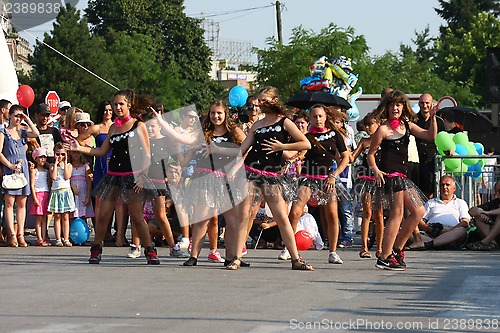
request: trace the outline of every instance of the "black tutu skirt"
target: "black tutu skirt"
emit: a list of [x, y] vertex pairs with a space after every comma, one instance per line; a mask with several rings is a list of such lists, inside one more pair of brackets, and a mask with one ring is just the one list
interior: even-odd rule
[[277, 175], [273, 176], [269, 175], [265, 175], [255, 172], [251, 171], [247, 169], [247, 177], [249, 181], [257, 185], [257, 193], [250, 193], [251, 195], [255, 195], [255, 201], [259, 202], [265, 198], [261, 192], [260, 185], [277, 185], [279, 188], [282, 196], [285, 201], [289, 203], [297, 200], [297, 180], [288, 174]]
[[372, 202], [373, 207], [381, 207], [384, 209], [390, 209], [392, 204], [394, 201], [394, 194], [401, 191], [406, 191], [409, 196], [411, 204], [415, 207], [419, 207], [424, 205], [428, 199], [422, 191], [408, 178], [400, 176], [393, 177], [384, 177], [385, 184], [381, 186], [377, 186], [374, 180], [367, 177], [362, 179], [358, 179], [354, 187], [356, 195], [362, 200], [363, 196], [367, 200], [370, 196], [364, 196], [367, 193], [371, 195], [371, 204]]
[[114, 176], [107, 174], [105, 174], [96, 188], [94, 189], [92, 193], [96, 198], [100, 198], [102, 200], [108, 200], [119, 201], [126, 203], [137, 201], [144, 202], [148, 199], [158, 196], [158, 192], [156, 188], [149, 178], [144, 178], [144, 186], [142, 190], [138, 192], [134, 191], [135, 179], [134, 175], [120, 176]]
[[327, 179], [322, 180], [318, 179], [314, 179], [306, 177], [301, 176], [298, 180], [298, 187], [304, 186], [309, 188], [313, 191], [309, 202], [313, 202], [315, 206], [321, 206], [326, 204], [333, 200], [337, 200], [340, 198], [344, 198], [347, 200], [352, 201], [353, 199], [346, 187], [338, 180], [335, 183], [335, 191], [331, 192], [325, 192], [324, 189], [327, 182]]

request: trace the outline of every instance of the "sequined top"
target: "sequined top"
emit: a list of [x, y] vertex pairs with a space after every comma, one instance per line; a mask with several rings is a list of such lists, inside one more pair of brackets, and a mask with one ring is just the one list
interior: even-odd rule
[[129, 140], [135, 137], [137, 134], [135, 130], [138, 124], [137, 120], [133, 125], [129, 131], [123, 133], [115, 134], [110, 137], [110, 144], [112, 149], [112, 153], [110, 158], [108, 167], [108, 171], [117, 172], [131, 172], [133, 171], [130, 158], [129, 147]]
[[282, 151], [275, 152], [268, 154], [268, 150], [263, 150], [263, 144], [265, 140], [275, 139], [283, 143], [288, 143], [290, 140], [290, 136], [284, 127], [284, 122], [287, 117], [282, 117], [280, 120], [273, 124], [256, 129], [254, 133], [254, 142], [252, 148], [245, 159], [244, 163], [246, 165], [259, 170], [263, 170], [271, 172], [280, 172], [284, 163], [282, 159]]
[[409, 125], [406, 121], [404, 122], [405, 128], [405, 134], [401, 137], [397, 139], [383, 139], [380, 145], [380, 160], [379, 169], [384, 172], [388, 173], [399, 172], [406, 175], [408, 170], [408, 147], [409, 143], [410, 131]]
[[[340, 133], [336, 130], [332, 130], [327, 132], [311, 134], [307, 134], [309, 139], [313, 135], [317, 142], [310, 140], [311, 144], [311, 148], [307, 152], [304, 159], [301, 172], [302, 174], [317, 175], [324, 175], [328, 174], [330, 168], [331, 168], [333, 160], [335, 160], [336, 152], [342, 153], [347, 151], [344, 139]], [[318, 144], [319, 143], [324, 148], [321, 148]]]
[[[197, 162], [196, 168], [201, 168], [213, 170], [218, 170], [224, 172], [228, 172], [228, 166], [235, 160], [235, 156], [229, 156], [225, 154], [214, 153], [207, 157], [204, 156], [204, 150], [198, 150], [196, 153], [195, 158]], [[232, 136], [227, 130], [223, 135], [219, 136], [215, 136], [212, 138], [211, 143], [219, 147], [226, 148], [237, 148], [237, 145], [233, 141]]]

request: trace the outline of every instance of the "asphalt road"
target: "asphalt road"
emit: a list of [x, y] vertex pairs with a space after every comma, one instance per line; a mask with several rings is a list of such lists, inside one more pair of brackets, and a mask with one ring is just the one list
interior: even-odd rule
[[159, 254], [162, 261], [161, 266], [147, 266], [145, 258], [131, 259], [125, 258], [128, 248], [105, 247], [101, 265], [87, 264], [89, 247], [55, 248], [30, 247], [26, 248], [0, 248], [0, 273], [2, 282], [0, 308], [0, 332], [34, 333], [85, 332], [260, 332], [385, 332], [394, 331], [419, 332], [499, 332], [500, 292], [500, 252], [407, 252], [408, 269], [404, 272], [378, 270], [374, 267], [375, 259], [360, 259], [358, 255], [359, 247], [338, 250], [344, 265], [327, 264], [328, 251], [302, 251], [302, 257], [316, 268], [314, 272], [291, 271], [290, 263], [277, 260], [278, 250], [250, 250], [245, 260], [251, 263], [251, 267], [233, 271], [224, 270], [221, 264], [209, 263], [206, 259], [209, 250], [203, 250], [197, 267], [182, 267], [183, 259], [168, 258], [168, 248], [159, 248]]

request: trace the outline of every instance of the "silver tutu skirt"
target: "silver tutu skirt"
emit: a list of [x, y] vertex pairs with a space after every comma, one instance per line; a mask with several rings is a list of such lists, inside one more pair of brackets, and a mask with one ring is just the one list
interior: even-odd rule
[[306, 177], [300, 177], [298, 180], [298, 187], [305, 186], [312, 190], [312, 194], [310, 200], [315, 206], [321, 206], [326, 204], [333, 200], [337, 200], [340, 198], [344, 198], [347, 200], [352, 201], [353, 199], [350, 194], [346, 187], [338, 180], [335, 183], [335, 191], [331, 192], [325, 192], [324, 189], [327, 182], [327, 179], [324, 180], [314, 179]]
[[[298, 188], [296, 179], [292, 178], [292, 176], [288, 174], [284, 174], [277, 176], [267, 176], [254, 172], [247, 170], [247, 175], [248, 181], [252, 182], [254, 186], [250, 187], [258, 191], [255, 193], [249, 193], [255, 196], [255, 202], [260, 202], [260, 200], [264, 200], [264, 194], [263, 196], [261, 185], [277, 185], [281, 194], [282, 198], [288, 203], [292, 202], [297, 200], [297, 192]], [[274, 193], [270, 193], [271, 195]]]

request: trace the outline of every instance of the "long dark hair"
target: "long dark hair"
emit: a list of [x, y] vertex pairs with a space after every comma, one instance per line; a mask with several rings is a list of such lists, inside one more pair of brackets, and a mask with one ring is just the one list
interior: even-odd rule
[[[345, 136], [345, 130], [341, 129], [340, 128], [336, 126], [333, 120], [335, 117], [334, 111], [329, 109], [329, 108], [322, 104], [315, 104], [317, 105], [313, 105], [310, 109], [312, 114], [312, 110], [317, 108], [318, 109], [322, 109], [325, 113], [326, 116], [325, 127], [330, 130], [334, 130], [338, 132], [342, 135]], [[308, 132], [306, 136], [309, 141], [323, 150], [326, 150], [316, 138], [312, 133]]]
[[151, 106], [151, 100], [143, 96], [137, 95], [131, 89], [122, 90], [118, 91], [114, 94], [114, 97], [119, 96], [123, 96], [130, 105], [130, 113], [133, 118], [141, 119], [141, 115], [145, 114], [147, 112], [147, 108]]
[[[105, 110], [106, 106], [108, 106], [108, 105], [112, 107], [112, 103], [109, 101], [104, 101], [100, 103], [97, 110], [95, 118], [97, 124], [103, 122], [103, 117]], [[113, 121], [116, 116], [113, 111], [112, 114], [112, 119]]]
[[217, 106], [222, 107], [224, 111], [225, 117], [224, 122], [224, 126], [231, 136], [234, 143], [241, 145], [241, 141], [238, 137], [236, 131], [236, 124], [232, 121], [230, 116], [228, 107], [222, 100], [218, 100], [211, 103], [208, 114], [203, 120], [202, 126], [204, 134], [205, 140], [208, 144], [213, 138], [213, 133], [215, 129], [214, 125], [210, 119], [210, 109]]

